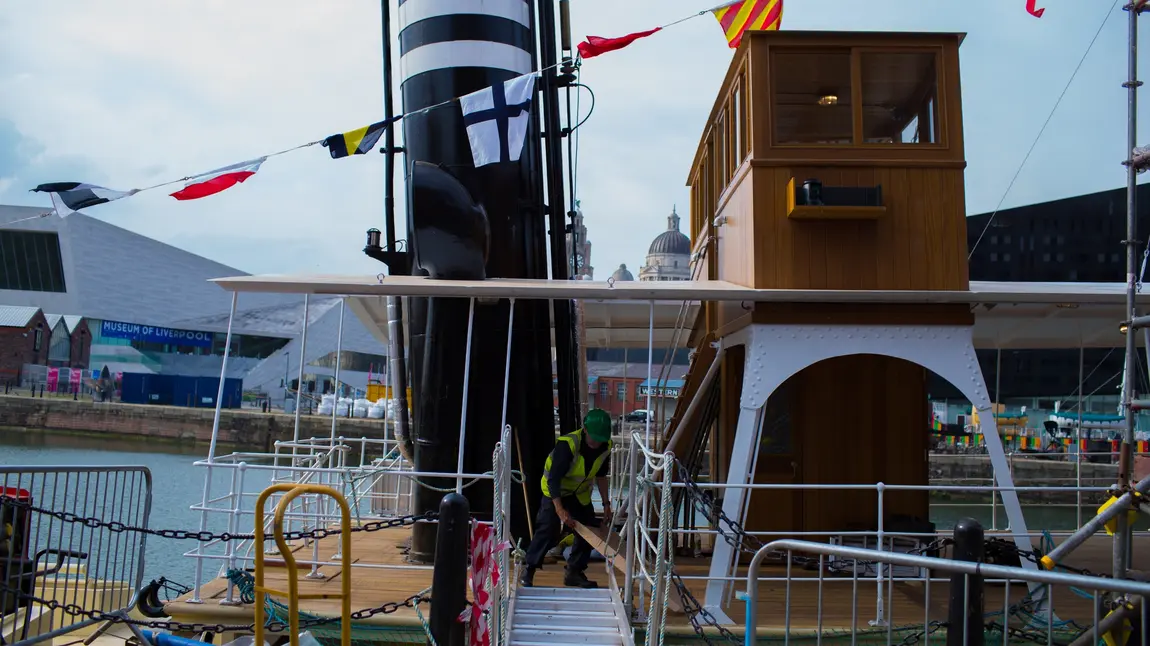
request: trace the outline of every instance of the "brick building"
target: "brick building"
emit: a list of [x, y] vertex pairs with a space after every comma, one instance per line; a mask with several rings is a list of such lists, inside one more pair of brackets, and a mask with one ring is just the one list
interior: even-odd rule
[[84, 369], [89, 367], [92, 339], [87, 321], [83, 316], [69, 315], [47, 314], [46, 319], [51, 330], [50, 342], [47, 365], [54, 367], [64, 367]]
[[38, 307], [0, 306], [0, 382], [15, 383], [19, 381], [24, 364], [47, 364], [51, 334], [51, 329], [45, 316]]

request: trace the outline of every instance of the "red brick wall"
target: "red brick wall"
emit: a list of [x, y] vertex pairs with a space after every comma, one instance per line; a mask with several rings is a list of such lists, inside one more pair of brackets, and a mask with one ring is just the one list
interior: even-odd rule
[[[46, 365], [51, 336], [46, 319], [42, 313], [38, 312], [26, 328], [0, 327], [0, 382], [17, 381], [22, 367], [26, 363]], [[35, 350], [36, 329], [42, 332], [39, 350]]]
[[[636, 400], [636, 394], [639, 386], [646, 378], [646, 376], [630, 378], [599, 377], [594, 386], [590, 399], [592, 406], [603, 409], [613, 416], [618, 416], [642, 407]], [[621, 401], [618, 396], [618, 385], [626, 381], [625, 401]], [[607, 386], [606, 396], [601, 396], [603, 384]]]

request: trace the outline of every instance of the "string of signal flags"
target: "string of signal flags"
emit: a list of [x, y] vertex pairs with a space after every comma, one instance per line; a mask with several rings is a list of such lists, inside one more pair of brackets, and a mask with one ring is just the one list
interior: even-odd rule
[[[405, 117], [456, 104], [461, 108], [476, 167], [494, 163], [514, 162], [519, 159], [525, 138], [535, 78], [557, 64], [510, 79], [504, 83], [359, 128], [209, 171], [141, 188], [122, 191], [80, 182], [58, 182], [42, 184], [30, 190], [49, 194], [55, 210], [3, 224], [9, 224], [58, 214], [61, 218], [86, 208], [132, 196], [141, 192], [183, 183], [184, 187], [169, 194], [179, 201], [198, 199], [213, 195], [244, 182], [258, 172], [262, 164], [270, 158], [318, 145], [325, 147], [333, 159], [366, 154], [374, 148], [386, 130]], [[651, 29], [615, 37], [589, 36], [577, 46], [578, 54], [577, 66], [583, 60], [621, 49], [670, 27], [710, 13], [716, 18], [730, 48], [737, 48], [746, 30], [777, 30], [781, 28], [784, 0], [729, 0], [721, 4]], [[1046, 10], [1036, 6], [1037, 0], [1026, 0], [1026, 11], [1039, 19]]]

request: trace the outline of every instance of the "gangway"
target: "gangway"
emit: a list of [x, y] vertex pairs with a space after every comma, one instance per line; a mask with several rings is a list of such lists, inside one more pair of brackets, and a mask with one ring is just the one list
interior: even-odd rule
[[511, 629], [510, 646], [543, 646], [557, 643], [590, 644], [600, 646], [635, 646], [630, 623], [624, 612], [621, 599], [617, 591], [606, 589], [552, 588], [539, 587], [521, 588], [517, 590], [512, 604], [510, 621]]

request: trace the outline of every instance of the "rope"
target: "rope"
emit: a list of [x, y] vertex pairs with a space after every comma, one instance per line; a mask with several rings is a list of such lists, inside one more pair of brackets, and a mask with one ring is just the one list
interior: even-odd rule
[[[660, 519], [654, 578], [657, 582], [658, 598], [652, 597], [652, 607], [648, 615], [647, 646], [664, 646], [667, 608], [670, 582], [670, 574], [673, 555], [669, 553], [667, 546], [670, 530], [673, 468], [664, 468], [661, 494]], [[672, 455], [668, 453], [662, 456], [663, 466], [666, 467], [674, 464]], [[652, 635], [656, 633], [657, 628], [658, 641], [652, 644]]]

